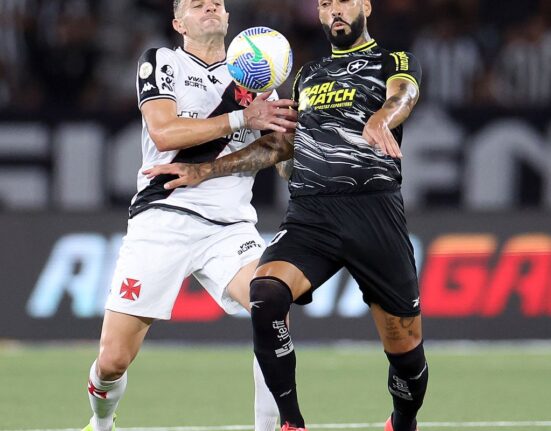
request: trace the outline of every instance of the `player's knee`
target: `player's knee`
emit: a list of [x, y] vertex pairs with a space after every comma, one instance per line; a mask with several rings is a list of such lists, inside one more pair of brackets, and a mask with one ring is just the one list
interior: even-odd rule
[[116, 380], [120, 378], [128, 368], [132, 360], [132, 358], [130, 354], [122, 349], [105, 348], [104, 346], [100, 351], [97, 361], [97, 368], [98, 376], [101, 380], [110, 381]]
[[265, 321], [284, 320], [290, 308], [292, 301], [292, 295], [290, 290], [286, 283], [274, 277], [259, 277], [252, 280], [250, 291], [250, 298], [251, 314], [253, 321], [261, 319]]
[[386, 352], [387, 357], [391, 365], [403, 376], [409, 378], [417, 375], [425, 368], [426, 362], [426, 358], [424, 352], [423, 342], [422, 341], [414, 348], [406, 352], [397, 354], [395, 353], [390, 353]]
[[387, 328], [385, 327], [381, 338], [384, 344], [385, 351], [398, 355], [412, 351], [417, 347], [423, 343], [421, 321], [419, 316], [414, 317], [400, 318], [396, 316], [392, 316], [393, 324]]
[[421, 344], [422, 344], [422, 338], [421, 334], [408, 334], [400, 338], [390, 340], [388, 337], [385, 340], [385, 350], [393, 354], [398, 355], [402, 355], [407, 353], [413, 350]]

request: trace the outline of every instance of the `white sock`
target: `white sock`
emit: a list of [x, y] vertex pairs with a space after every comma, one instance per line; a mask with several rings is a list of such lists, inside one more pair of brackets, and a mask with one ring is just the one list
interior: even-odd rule
[[94, 414], [91, 420], [92, 427], [94, 431], [111, 431], [113, 424], [113, 416], [120, 400], [124, 394], [127, 382], [127, 373], [125, 372], [118, 380], [112, 381], [102, 381], [97, 374], [96, 367], [96, 362], [95, 360], [90, 369], [88, 388], [88, 394], [91, 406]]
[[253, 368], [255, 387], [255, 431], [274, 431], [278, 420], [279, 414], [278, 408], [273, 396], [266, 385], [266, 384], [261, 370], [255, 355], [253, 364]]

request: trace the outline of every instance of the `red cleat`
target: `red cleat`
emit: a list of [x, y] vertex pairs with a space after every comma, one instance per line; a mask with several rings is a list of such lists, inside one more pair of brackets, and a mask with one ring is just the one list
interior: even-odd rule
[[297, 427], [295, 427], [291, 426], [288, 422], [284, 422], [286, 423], [281, 427], [281, 431], [308, 431], [307, 428]]
[[[389, 417], [385, 424], [384, 431], [394, 431], [394, 429], [392, 423], [392, 417]], [[419, 431], [417, 427], [416, 430], [417, 431]]]

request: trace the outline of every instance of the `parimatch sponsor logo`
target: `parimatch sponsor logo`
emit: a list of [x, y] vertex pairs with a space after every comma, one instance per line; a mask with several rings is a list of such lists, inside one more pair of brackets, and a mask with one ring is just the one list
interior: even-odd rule
[[316, 110], [346, 107], [351, 107], [354, 103], [357, 90], [353, 88], [338, 88], [335, 81], [331, 81], [306, 88], [301, 91], [299, 99], [299, 112], [310, 108]]

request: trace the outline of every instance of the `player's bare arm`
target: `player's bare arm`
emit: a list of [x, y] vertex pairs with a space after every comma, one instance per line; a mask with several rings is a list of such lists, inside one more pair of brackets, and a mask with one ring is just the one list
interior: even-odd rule
[[391, 132], [391, 130], [403, 123], [410, 115], [419, 97], [419, 89], [414, 83], [406, 79], [401, 78], [397, 78], [389, 81], [387, 89], [387, 98], [381, 109], [374, 113], [367, 122], [363, 132], [363, 137], [369, 144], [378, 148], [385, 154], [395, 158], [402, 158], [403, 156], [398, 144]]
[[275, 165], [277, 173], [278, 171], [279, 176], [286, 180], [290, 179], [293, 167], [293, 159], [289, 159], [278, 163]]
[[191, 186], [196, 185], [208, 179], [244, 172], [254, 172], [275, 165], [280, 162], [293, 158], [293, 149], [294, 133], [271, 133], [260, 138], [241, 150], [217, 159], [213, 162], [194, 164], [175, 163], [156, 166], [143, 172], [149, 179], [162, 174], [178, 175], [179, 178], [168, 182], [164, 185], [165, 189], [172, 189], [182, 186]]
[[[181, 118], [177, 115], [176, 101], [168, 99], [156, 99], [144, 103], [141, 108], [147, 125], [148, 131], [158, 150], [163, 151], [179, 150], [199, 145], [227, 135], [235, 131], [230, 124], [230, 114], [225, 114], [211, 118], [203, 119]], [[268, 101], [269, 93], [265, 93], [258, 96], [243, 112], [243, 123], [241, 127], [258, 130], [270, 130], [282, 133], [295, 128], [297, 117], [296, 111], [287, 108], [295, 106], [295, 102], [289, 99], [284, 99], [273, 101]]]

